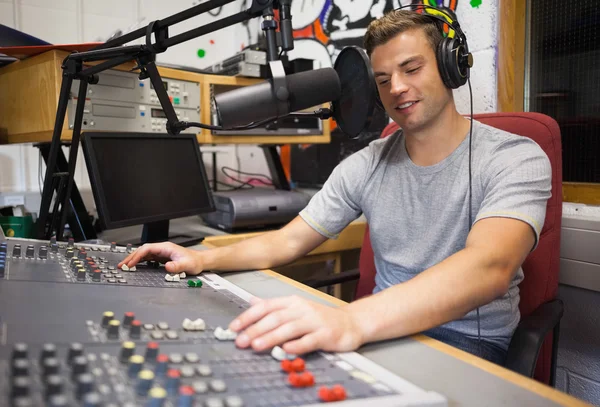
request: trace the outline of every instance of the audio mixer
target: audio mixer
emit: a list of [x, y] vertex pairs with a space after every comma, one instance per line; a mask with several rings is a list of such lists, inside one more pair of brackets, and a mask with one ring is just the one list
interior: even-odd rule
[[226, 407], [317, 406], [325, 403], [342, 406], [447, 406], [447, 400], [439, 394], [425, 390], [393, 374], [357, 353], [338, 353], [316, 352], [305, 355], [289, 355], [277, 346], [266, 353], [236, 348], [234, 341], [236, 334], [226, 329], [231, 320], [249, 306], [252, 295], [218, 275], [206, 271], [198, 276], [168, 275], [161, 264], [140, 264], [133, 270], [118, 269], [116, 264], [135, 248], [113, 245], [94, 245], [21, 239], [5, 239], [0, 231], [0, 406], [105, 406]]

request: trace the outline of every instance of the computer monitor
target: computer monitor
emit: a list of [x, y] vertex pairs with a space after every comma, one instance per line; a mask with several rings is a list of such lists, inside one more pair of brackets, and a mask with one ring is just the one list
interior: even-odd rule
[[100, 222], [105, 229], [112, 229], [144, 224], [140, 243], [167, 241], [183, 244], [201, 240], [190, 236], [169, 236], [169, 220], [214, 211], [214, 203], [196, 136], [192, 134], [188, 135], [147, 134], [141, 133], [88, 132], [82, 135], [82, 145]]

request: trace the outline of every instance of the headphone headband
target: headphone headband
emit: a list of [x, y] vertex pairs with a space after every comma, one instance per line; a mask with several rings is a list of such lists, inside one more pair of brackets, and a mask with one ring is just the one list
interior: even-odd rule
[[439, 8], [431, 6], [424, 4], [419, 4], [417, 5], [407, 5], [396, 8], [394, 11], [410, 8], [413, 11], [422, 10], [424, 11], [429, 9], [434, 10], [439, 14], [443, 14], [446, 18], [443, 18], [438, 15], [429, 13], [422, 14], [426, 16], [437, 20], [444, 24], [445, 24], [452, 28], [457, 34], [458, 38], [462, 45], [466, 46], [466, 37], [460, 26], [459, 22], [449, 13], [447, 12], [445, 8]]

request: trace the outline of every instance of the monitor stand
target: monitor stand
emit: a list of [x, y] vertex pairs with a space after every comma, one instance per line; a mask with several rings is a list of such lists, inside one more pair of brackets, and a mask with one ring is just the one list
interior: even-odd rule
[[142, 232], [142, 235], [140, 244], [160, 242], [164, 242], [168, 241], [184, 247], [192, 246], [200, 243], [204, 240], [205, 236], [201, 235], [185, 235], [181, 234], [177, 235], [169, 235], [169, 220], [163, 220], [144, 224]]

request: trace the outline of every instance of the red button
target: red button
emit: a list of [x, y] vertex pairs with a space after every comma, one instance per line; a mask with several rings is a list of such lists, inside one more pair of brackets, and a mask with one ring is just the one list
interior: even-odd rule
[[156, 359], [157, 363], [166, 363], [170, 360], [169, 359], [168, 355], [164, 354], [159, 354]]
[[181, 386], [179, 389], [179, 393], [180, 395], [189, 396], [193, 396], [195, 393], [194, 389], [190, 386]]
[[304, 360], [300, 358], [295, 358], [291, 363], [292, 370], [297, 372], [301, 372], [305, 370], [305, 364]]
[[180, 373], [179, 370], [175, 369], [169, 369], [167, 372], [167, 377], [172, 378], [178, 378], [180, 377]]
[[318, 391], [318, 396], [321, 401], [326, 402], [330, 402], [335, 401], [333, 392], [327, 387], [325, 386], [321, 386]]
[[286, 359], [285, 358], [282, 362], [281, 360], [281, 368], [283, 371], [288, 372], [288, 373], [293, 371], [292, 367], [292, 363], [290, 360]]
[[344, 387], [343, 386], [338, 384], [339, 385], [334, 385], [331, 390], [334, 396], [336, 402], [337, 401], [341, 401], [345, 400], [347, 395]]

